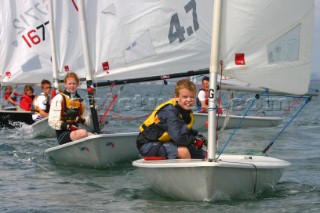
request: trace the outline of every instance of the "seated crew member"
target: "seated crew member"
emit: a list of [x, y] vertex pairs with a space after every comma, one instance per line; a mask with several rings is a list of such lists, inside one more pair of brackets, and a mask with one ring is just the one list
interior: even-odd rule
[[33, 101], [32, 110], [33, 114], [32, 117], [34, 121], [38, 121], [44, 118], [48, 117], [50, 106], [50, 96], [49, 96], [51, 89], [51, 82], [45, 79], [44, 78], [41, 82], [41, 94], [36, 96]]
[[206, 139], [202, 136], [198, 136], [198, 132], [192, 129], [192, 127], [194, 120], [193, 114], [191, 109], [195, 103], [196, 93], [196, 87], [193, 82], [187, 79], [183, 79], [176, 83], [175, 92], [175, 97], [172, 99], [164, 103], [159, 105], [140, 127], [140, 133], [137, 138], [137, 147], [140, 154], [146, 159], [154, 157], [159, 157], [165, 159], [186, 158], [184, 159], [196, 158], [201, 159], [205, 158], [205, 152], [201, 147], [206, 143]]
[[17, 97], [17, 96], [21, 96], [23, 95], [19, 93], [14, 91], [13, 90], [11, 85], [7, 85], [5, 88], [4, 97], [7, 102], [14, 106], [18, 106]]
[[83, 129], [78, 125], [79, 123], [84, 124], [88, 126], [90, 125], [90, 116], [85, 107], [80, 96], [78, 95], [77, 90], [80, 82], [78, 76], [72, 72], [67, 74], [64, 80], [64, 84], [65, 90], [61, 92], [54, 97], [51, 102], [48, 120], [49, 125], [56, 130], [57, 139], [59, 144], [64, 144], [76, 140], [89, 136], [94, 134]]
[[209, 89], [209, 77], [206, 76], [202, 78], [202, 88], [198, 91], [197, 100], [198, 112], [207, 112], [208, 108]]
[[32, 103], [34, 98], [34, 90], [32, 86], [28, 84], [26, 85], [25, 85], [24, 89], [24, 93], [20, 99], [20, 103], [19, 104], [21, 109], [25, 110], [26, 111], [31, 111], [32, 107]]

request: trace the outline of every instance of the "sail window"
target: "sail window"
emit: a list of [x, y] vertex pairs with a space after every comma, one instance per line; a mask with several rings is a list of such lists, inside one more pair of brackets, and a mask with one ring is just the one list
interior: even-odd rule
[[294, 28], [283, 35], [268, 45], [268, 63], [270, 64], [279, 62], [284, 61], [295, 61], [299, 59], [299, 55], [300, 35], [301, 28], [300, 23], [299, 25], [294, 27]]

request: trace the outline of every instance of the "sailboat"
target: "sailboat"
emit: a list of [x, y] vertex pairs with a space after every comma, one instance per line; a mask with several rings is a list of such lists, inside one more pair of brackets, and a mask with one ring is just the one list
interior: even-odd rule
[[[129, 162], [138, 158], [139, 154], [135, 147], [135, 140], [137, 136], [138, 132], [126, 133], [121, 133], [105, 134], [101, 133], [99, 124], [98, 123], [98, 115], [95, 107], [94, 88], [91, 63], [89, 55], [88, 47], [87, 30], [85, 16], [85, 8], [84, 3], [82, 0], [77, 3], [73, 2], [59, 1], [54, 4], [50, 0], [51, 22], [52, 23], [51, 30], [52, 40], [55, 40], [56, 35], [53, 29], [57, 29], [54, 23], [58, 20], [61, 20], [61, 14], [69, 15], [67, 19], [72, 25], [74, 30], [80, 29], [82, 45], [84, 66], [77, 69], [76, 72], [81, 74], [81, 68], [84, 72], [87, 85], [88, 98], [93, 122], [93, 131], [95, 135], [61, 145], [55, 146], [45, 150], [45, 154], [57, 164], [64, 165], [82, 166], [98, 168], [102, 168], [125, 162]], [[58, 26], [58, 29], [60, 27], [61, 32], [70, 30], [67, 25], [62, 25]], [[57, 49], [54, 41], [53, 45], [53, 49]], [[71, 34], [71, 40], [80, 38], [73, 38]], [[61, 12], [56, 14], [55, 10]], [[72, 14], [77, 14], [73, 18]], [[66, 23], [64, 18], [62, 23]], [[53, 75], [58, 75], [55, 71]], [[57, 78], [54, 82], [58, 82]], [[52, 16], [55, 14], [55, 18]], [[73, 36], [77, 36], [75, 33]]]
[[[238, 115], [233, 115], [221, 114], [223, 115], [219, 115], [218, 122], [218, 128], [221, 129], [224, 125], [225, 123], [225, 129], [233, 129], [239, 127], [239, 128], [260, 127], [273, 127], [277, 126], [282, 122], [283, 118], [279, 117], [265, 116], [256, 116], [252, 115], [248, 116]], [[194, 112], [195, 121], [193, 127], [195, 129], [199, 131], [205, 131], [207, 130], [207, 126], [208, 114], [206, 113], [200, 113]]]
[[[1, 84], [3, 86], [10, 85], [14, 85], [18, 86], [24, 84], [30, 84], [35, 85], [40, 83], [42, 79], [46, 79], [51, 76], [50, 61], [51, 55], [48, 49], [49, 44], [48, 35], [46, 28], [48, 21], [46, 16], [47, 12], [44, 3], [38, 3], [38, 1], [30, 1], [20, 5], [20, 1], [7, 1], [2, 3], [0, 12], [1, 18], [0, 20], [1, 24], [0, 34], [1, 34], [0, 42], [1, 46], [0, 54]], [[22, 111], [13, 107], [6, 106], [0, 110], [0, 128], [19, 128], [26, 125], [24, 130], [28, 130], [27, 134], [33, 137], [42, 136], [53, 136], [54, 132], [49, 126], [46, 119], [33, 123], [31, 112]]]
[[[266, 91], [264, 88], [254, 87], [250, 84], [238, 81], [229, 77], [218, 75], [217, 79], [219, 87], [223, 90], [220, 94], [222, 96], [228, 93], [228, 92], [232, 92], [228, 102], [230, 102], [224, 106], [221, 96], [220, 100], [221, 100], [220, 104], [217, 117], [218, 121], [218, 128], [231, 129], [237, 128], [260, 127], [272, 127], [277, 126], [283, 121], [283, 117], [276, 116], [256, 115], [247, 115], [247, 113], [240, 113], [236, 114], [232, 113], [232, 108], [243, 107], [236, 102], [242, 102], [248, 104], [243, 98], [233, 98], [233, 93], [238, 92], [244, 93], [244, 92], [248, 93], [253, 94], [253, 97], [257, 95]], [[195, 121], [193, 127], [195, 129], [202, 131], [207, 131], [207, 122], [208, 116], [207, 112], [199, 112], [195, 111], [194, 114]], [[251, 102], [253, 98], [246, 100]], [[236, 104], [233, 107], [233, 101]]]
[[[131, 2], [120, 0], [90, 2], [74, 1], [56, 1], [53, 7], [54, 11], [54, 25], [57, 32], [54, 37], [61, 40], [68, 38], [73, 42], [80, 40], [76, 35], [81, 35], [84, 66], [83, 71], [76, 71], [79, 75], [84, 73], [87, 81], [87, 88], [92, 92], [91, 88], [138, 82], [145, 82], [208, 73], [209, 61], [205, 58], [209, 58], [210, 49], [207, 44], [210, 43], [210, 32], [204, 27], [199, 30], [197, 15], [194, 10], [194, 1], [178, 1], [174, 4], [163, 1], [148, 1], [142, 0]], [[78, 166], [105, 167], [116, 163], [132, 161], [140, 158], [135, 143], [138, 132], [120, 133], [102, 133], [94, 111], [94, 104], [91, 97], [90, 102], [95, 135], [63, 145], [59, 145], [45, 150], [46, 155], [53, 159], [57, 164]], [[184, 41], [180, 34], [173, 33], [178, 26], [176, 20], [189, 21], [184, 24], [191, 24], [187, 34], [194, 39]], [[211, 13], [212, 9], [203, 5], [199, 9], [205, 17]], [[83, 16], [80, 21], [81, 33], [76, 33], [79, 22], [77, 16], [73, 16], [74, 11], [78, 11], [79, 16]], [[62, 54], [58, 52], [69, 46], [67, 41], [64, 46], [57, 44], [58, 61]], [[171, 20], [157, 18], [162, 14], [168, 15], [166, 11], [170, 11]], [[200, 19], [201, 23], [211, 26], [211, 19]], [[191, 62], [189, 63], [180, 63], [180, 58]], [[60, 72], [63, 67], [60, 59], [59, 68]], [[152, 76], [144, 75], [152, 70]], [[195, 70], [200, 65], [205, 69]], [[59, 28], [57, 20], [64, 26]], [[69, 32], [64, 34], [60, 29]], [[65, 35], [60, 38], [56, 35]], [[170, 46], [168, 39], [172, 41]], [[191, 61], [197, 61], [197, 65]], [[93, 97], [92, 93], [87, 96]], [[65, 13], [64, 9], [69, 9]], [[185, 51], [186, 46], [189, 50]], [[194, 30], [198, 32], [195, 35]], [[94, 79], [96, 83], [92, 84]]]
[[255, 195], [268, 188], [275, 186], [290, 163], [284, 160], [264, 155], [257, 156], [253, 155], [230, 155], [222, 153], [217, 153], [215, 128], [216, 120], [216, 97], [217, 76], [220, 62], [223, 62], [224, 75], [258, 86], [290, 94], [302, 95], [307, 93], [310, 80], [311, 66], [314, 1], [286, 0], [281, 1], [269, 0], [262, 2], [251, 0], [239, 0], [235, 1], [223, 0], [215, 0], [214, 4], [210, 68], [210, 89], [208, 122], [208, 137], [207, 158], [203, 160], [191, 159], [157, 160], [147, 160], [141, 159], [133, 162], [134, 166], [138, 167], [153, 189], [158, 192], [176, 199], [194, 201], [213, 201], [221, 199], [235, 199]]

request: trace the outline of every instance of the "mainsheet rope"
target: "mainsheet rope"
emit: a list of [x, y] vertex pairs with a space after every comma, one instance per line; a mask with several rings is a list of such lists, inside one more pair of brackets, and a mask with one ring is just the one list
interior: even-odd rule
[[107, 115], [113, 106], [116, 100], [120, 95], [122, 90], [123, 90], [124, 87], [122, 85], [121, 87], [118, 92], [118, 93], [114, 95], [110, 103], [104, 112], [104, 113], [101, 117], [99, 123], [102, 124], [102, 121], [103, 123]]
[[239, 128], [244, 120], [244, 118], [245, 118], [252, 107], [257, 99], [259, 98], [259, 95], [256, 95], [256, 98], [252, 101], [250, 105], [244, 114], [235, 128], [230, 136], [228, 140], [221, 150], [217, 158], [218, 160], [220, 156], [224, 151], [226, 147], [229, 143], [235, 134], [235, 133]]
[[303, 97], [305, 98], [305, 102], [301, 107], [292, 117], [282, 129], [276, 136], [273, 141], [271, 141], [268, 145], [268, 146], [261, 152], [265, 154], [269, 149], [275, 142], [283, 132], [296, 117], [309, 102], [310, 102], [311, 98], [312, 97]]
[[[111, 113], [111, 117], [117, 120], [136, 120], [142, 118], [144, 118], [150, 115], [150, 113], [144, 114], [146, 115], [136, 116], [122, 116], [119, 114], [115, 113]], [[122, 86], [118, 94], [114, 95], [109, 105], [106, 109], [104, 113], [101, 118], [99, 123], [102, 124], [104, 121], [107, 115], [113, 106], [116, 100], [120, 95], [120, 91], [124, 90], [123, 89], [123, 86]], [[107, 101], [110, 97], [110, 93], [115, 85], [113, 84], [112, 88], [110, 90], [106, 99], [100, 108], [101, 109], [102, 109]], [[161, 96], [164, 86], [168, 84], [169, 83], [165, 80], [163, 80], [164, 84], [162, 86], [158, 96], [159, 97]]]

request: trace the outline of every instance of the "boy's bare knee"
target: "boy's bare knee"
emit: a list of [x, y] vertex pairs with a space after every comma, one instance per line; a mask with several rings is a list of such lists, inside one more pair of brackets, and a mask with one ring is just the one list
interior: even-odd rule
[[178, 155], [177, 157], [181, 159], [191, 159], [191, 156], [189, 151], [187, 147], [178, 147]]

